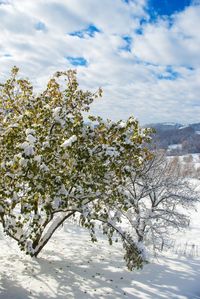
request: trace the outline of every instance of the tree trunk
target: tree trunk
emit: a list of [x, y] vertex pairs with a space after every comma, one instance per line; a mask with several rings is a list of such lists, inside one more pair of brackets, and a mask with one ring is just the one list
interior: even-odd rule
[[46, 244], [47, 244], [50, 239], [59, 226], [63, 224], [65, 220], [71, 216], [76, 212], [74, 211], [62, 217], [60, 217], [53, 222], [44, 236], [44, 237], [39, 240], [38, 243], [35, 248], [34, 253], [32, 256], [37, 257], [38, 255]]

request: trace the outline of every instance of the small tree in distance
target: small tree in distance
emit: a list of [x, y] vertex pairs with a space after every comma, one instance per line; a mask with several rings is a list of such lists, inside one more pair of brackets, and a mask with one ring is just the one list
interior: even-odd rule
[[58, 227], [63, 224], [66, 219], [79, 215], [80, 223], [90, 231], [92, 241], [96, 241], [95, 228], [95, 220], [99, 220], [103, 225], [103, 231], [108, 237], [110, 243], [112, 243], [113, 233], [116, 232], [120, 237], [123, 243], [125, 251], [125, 257], [129, 269], [142, 266], [145, 261], [142, 249], [126, 230], [119, 229], [118, 223], [122, 220], [111, 212], [117, 204], [122, 211], [127, 208], [123, 197], [115, 191], [124, 184], [123, 178], [126, 173], [127, 161], [131, 161], [132, 169], [140, 171], [141, 165], [152, 156], [143, 144], [149, 141], [149, 130], [140, 128], [137, 121], [131, 117], [125, 122], [104, 121], [99, 117], [89, 117], [91, 123], [85, 124], [83, 117], [83, 113], [88, 111], [93, 100], [101, 95], [101, 89], [94, 93], [79, 89], [75, 71], [57, 72], [54, 77], [50, 79], [45, 90], [38, 95], [34, 95], [32, 86], [28, 80], [18, 78], [18, 68], [14, 67], [10, 78], [0, 86], [0, 219], [5, 233], [17, 241], [21, 249], [31, 256], [37, 256], [49, 240]]

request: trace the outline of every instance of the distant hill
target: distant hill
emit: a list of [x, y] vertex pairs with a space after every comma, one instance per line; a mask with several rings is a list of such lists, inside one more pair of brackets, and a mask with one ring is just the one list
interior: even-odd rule
[[150, 127], [156, 129], [156, 134], [153, 135], [153, 140], [157, 147], [163, 149], [167, 150], [169, 155], [179, 155], [191, 153], [200, 153], [200, 123], [196, 123], [185, 125], [178, 123], [168, 123], [154, 123], [145, 125], [145, 127]]
[[154, 128], [159, 131], [166, 131], [174, 129], [178, 129], [183, 126], [182, 124], [170, 122], [164, 122], [162, 123], [153, 123], [145, 125], [145, 127], [150, 127]]

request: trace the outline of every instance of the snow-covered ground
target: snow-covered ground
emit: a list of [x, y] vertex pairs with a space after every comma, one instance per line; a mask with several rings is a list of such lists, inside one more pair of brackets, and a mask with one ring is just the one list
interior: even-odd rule
[[181, 150], [182, 148], [182, 144], [172, 144], [168, 146], [168, 149], [169, 151], [177, 149], [177, 150]]
[[196, 169], [200, 168], [200, 153], [195, 153], [193, 154], [189, 154], [177, 156], [168, 156], [167, 158], [171, 160], [172, 159], [176, 158], [177, 157], [182, 165], [187, 165], [189, 164], [195, 167], [193, 168]]
[[0, 299], [42, 299], [51, 298], [64, 299], [76, 298], [81, 299], [104, 298], [127, 298], [154, 299], [158, 298], [175, 299], [195, 299], [200, 298], [200, 204], [197, 205], [198, 212], [193, 214], [190, 229], [184, 233], [176, 235], [174, 244], [171, 249], [154, 259], [151, 264], [145, 266], [143, 270], [130, 272], [126, 268], [123, 258], [122, 247], [117, 243], [110, 247], [103, 237], [102, 237], [98, 243], [92, 244], [89, 240], [89, 234], [82, 228], [78, 227], [74, 227], [71, 223], [67, 224], [59, 231], [55, 235], [38, 258], [39, 259], [32, 259], [20, 252], [15, 242], [3, 236], [1, 231], [0, 238]]

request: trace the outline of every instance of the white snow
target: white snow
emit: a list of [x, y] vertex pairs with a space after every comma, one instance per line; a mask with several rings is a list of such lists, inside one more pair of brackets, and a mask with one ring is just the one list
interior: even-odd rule
[[36, 138], [31, 134], [34, 134], [34, 130], [30, 129], [27, 129], [26, 132], [27, 136], [26, 137], [26, 141], [19, 145], [20, 148], [23, 149], [26, 156], [30, 156], [34, 155], [34, 143], [36, 142]]
[[34, 155], [34, 145], [33, 147], [32, 143], [26, 142], [23, 143], [19, 146], [23, 149], [26, 156], [30, 156]]
[[65, 187], [64, 184], [62, 184], [60, 189], [59, 192], [60, 195], [68, 195], [68, 192]]
[[77, 136], [76, 135], [72, 135], [69, 139], [65, 140], [64, 143], [61, 144], [61, 147], [66, 148], [67, 147], [71, 147], [73, 143], [77, 140]]
[[55, 197], [55, 198], [52, 204], [53, 209], [58, 209], [59, 207], [61, 202], [61, 198], [59, 197]]
[[176, 234], [175, 241], [171, 249], [161, 254], [142, 270], [130, 272], [126, 269], [122, 254], [123, 250], [118, 242], [110, 246], [100, 233], [100, 242], [92, 244], [89, 240], [89, 236], [87, 231], [79, 227], [75, 227], [72, 223], [67, 223], [58, 231], [46, 246], [41, 254], [37, 259], [26, 256], [19, 250], [16, 242], [6, 237], [0, 232], [0, 299], [49, 299], [53, 298], [60, 299], [69, 299], [74, 298], [79, 299], [93, 299], [97, 298], [112, 299], [128, 298], [133, 299], [196, 299], [200, 298], [200, 286], [199, 282], [200, 276], [200, 202], [197, 206], [198, 213], [193, 213], [190, 229], [184, 233]]
[[[194, 166], [195, 170], [196, 169], [200, 168], [200, 153], [196, 153], [192, 154], [189, 154], [178, 156], [178, 158], [182, 165], [187, 165], [188, 163]], [[169, 157], [168, 158], [168, 159], [172, 159], [176, 156], [171, 156]]]
[[36, 140], [36, 139], [33, 135], [29, 134], [30, 135], [27, 135], [26, 139], [30, 144], [34, 144]]
[[121, 121], [118, 126], [120, 128], [125, 128], [126, 126], [126, 122], [122, 121]]
[[44, 163], [43, 162], [40, 166], [40, 169], [45, 172], [48, 172], [49, 170], [48, 166]]
[[54, 120], [62, 126], [66, 123], [65, 122], [63, 118], [62, 117], [62, 112], [63, 108], [61, 107], [57, 107], [52, 110], [53, 114]]
[[22, 157], [21, 159], [20, 157], [20, 164], [22, 167], [26, 167], [28, 162], [28, 160]]
[[168, 150], [181, 149], [182, 149], [182, 144], [173, 144], [168, 146]]
[[25, 132], [27, 136], [28, 135], [34, 135], [35, 134], [35, 130], [33, 129], [29, 129], [31, 128], [25, 130], [27, 131]]
[[42, 156], [41, 155], [37, 155], [35, 156], [34, 157], [34, 161], [35, 161], [39, 163], [41, 162], [42, 158]]
[[181, 163], [185, 161], [183, 160], [186, 158], [192, 157], [192, 161], [195, 163], [196, 163], [200, 162], [200, 153], [197, 153], [193, 154], [188, 154], [180, 156], [179, 156]]

